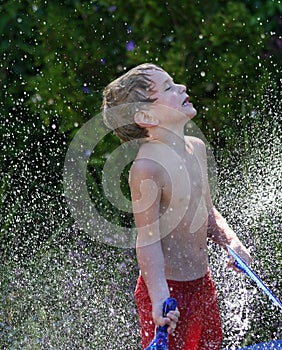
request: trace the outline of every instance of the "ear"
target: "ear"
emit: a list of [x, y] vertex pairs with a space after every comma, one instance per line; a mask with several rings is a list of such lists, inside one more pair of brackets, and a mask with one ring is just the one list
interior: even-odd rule
[[146, 128], [150, 128], [159, 125], [159, 123], [158, 119], [154, 118], [149, 112], [141, 111], [139, 111], [135, 113], [134, 118], [135, 123], [141, 127]]

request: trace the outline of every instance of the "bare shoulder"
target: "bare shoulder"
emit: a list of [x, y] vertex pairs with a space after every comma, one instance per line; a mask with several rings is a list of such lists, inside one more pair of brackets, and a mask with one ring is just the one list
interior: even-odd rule
[[136, 158], [131, 167], [129, 175], [129, 182], [130, 184], [134, 183], [139, 182], [146, 179], [153, 179], [160, 183], [162, 178], [163, 170], [159, 160], [161, 150], [161, 146], [156, 144], [157, 145], [150, 146], [146, 145], [142, 145], [141, 149], [140, 149]]
[[160, 175], [161, 171], [162, 170], [160, 165], [153, 159], [145, 158], [137, 158], [133, 163], [130, 169], [130, 178], [134, 177], [151, 178]]
[[206, 148], [204, 141], [199, 138], [192, 136], [185, 136], [185, 141], [186, 143], [190, 143], [195, 146], [202, 147]]
[[164, 186], [164, 179], [161, 166], [157, 162], [152, 159], [148, 158], [137, 158], [133, 163], [130, 170], [129, 175], [129, 183], [131, 194], [132, 202], [139, 201], [142, 197], [147, 198], [151, 198], [151, 195], [155, 196], [155, 198], [159, 198], [160, 193], [161, 193]]
[[206, 153], [206, 146], [204, 142], [199, 138], [192, 136], [185, 136], [185, 142], [188, 147], [192, 149], [192, 151], [194, 150], [197, 152], [203, 152], [204, 156]]

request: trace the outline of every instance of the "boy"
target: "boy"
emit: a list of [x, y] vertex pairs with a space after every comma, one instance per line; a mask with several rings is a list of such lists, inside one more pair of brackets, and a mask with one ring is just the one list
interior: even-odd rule
[[[226, 249], [226, 245], [230, 245], [246, 262], [250, 264], [250, 255], [220, 214], [212, 205], [207, 177], [206, 151], [204, 143], [197, 138], [184, 136], [184, 125], [197, 114], [184, 85], [175, 84], [170, 76], [161, 68], [152, 64], [144, 64], [134, 68], [107, 86], [104, 91], [103, 110], [105, 123], [116, 131], [117, 135], [124, 141], [139, 139], [140, 145], [138, 153], [130, 171], [130, 185], [134, 217], [138, 233], [136, 245], [137, 258], [140, 271], [135, 293], [141, 327], [142, 349], [146, 348], [154, 337], [155, 326], [167, 324], [169, 334], [169, 349], [174, 350], [215, 350], [220, 349], [222, 338], [221, 326], [216, 293], [208, 265], [207, 237]], [[177, 300], [178, 309], [162, 317], [162, 304], [169, 295]], [[110, 107], [128, 104], [142, 103], [137, 107], [133, 108], [122, 115], [110, 113]], [[127, 122], [120, 126], [119, 119], [127, 120]], [[227, 263], [236, 270], [231, 260]]]

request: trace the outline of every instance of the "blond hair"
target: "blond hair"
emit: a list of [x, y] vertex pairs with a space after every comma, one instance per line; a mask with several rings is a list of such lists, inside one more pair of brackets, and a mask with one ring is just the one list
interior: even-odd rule
[[[146, 63], [135, 67], [120, 77], [110, 83], [103, 91], [103, 100], [102, 107], [104, 123], [110, 128], [114, 130], [117, 135], [121, 140], [126, 141], [148, 137], [147, 129], [141, 127], [134, 122], [134, 115], [138, 109], [138, 105], [154, 102], [157, 99], [153, 99], [149, 96], [154, 92], [154, 84], [148, 71], [157, 70], [163, 71], [163, 69], [154, 64]], [[113, 108], [118, 106], [120, 108]]]

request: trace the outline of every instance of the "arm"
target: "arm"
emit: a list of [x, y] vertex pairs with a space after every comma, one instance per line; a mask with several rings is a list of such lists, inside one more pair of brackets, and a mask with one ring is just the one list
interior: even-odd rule
[[[226, 245], [229, 245], [248, 265], [251, 263], [251, 258], [249, 253], [245, 246], [241, 242], [233, 230], [229, 226], [226, 221], [222, 216], [216, 209], [217, 208], [213, 207], [212, 208], [209, 213], [208, 222], [208, 238], [209, 238], [222, 247], [227, 251]], [[238, 271], [233, 264], [233, 260], [228, 261], [228, 265]]]
[[177, 320], [177, 315], [178, 311], [170, 311], [167, 318], [162, 316], [162, 308], [164, 300], [170, 296], [169, 289], [167, 284], [165, 275], [164, 258], [161, 242], [161, 237], [159, 227], [160, 204], [162, 189], [162, 178], [161, 167], [152, 161], [144, 159], [138, 159], [133, 165], [130, 172], [130, 185], [133, 209], [135, 221], [138, 232], [136, 245], [136, 249], [138, 264], [147, 287], [152, 304], [152, 315], [156, 325], [162, 325], [167, 324], [171, 327], [167, 330], [171, 333]]

